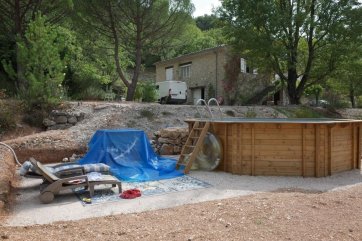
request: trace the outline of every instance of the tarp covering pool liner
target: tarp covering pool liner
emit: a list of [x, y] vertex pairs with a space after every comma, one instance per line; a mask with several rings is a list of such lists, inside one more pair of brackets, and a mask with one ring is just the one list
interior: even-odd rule
[[168, 158], [161, 157], [155, 154], [145, 133], [141, 130], [127, 129], [121, 130], [99, 130], [94, 134], [89, 143], [89, 151], [79, 162], [80, 164], [99, 163], [110, 165], [112, 174], [118, 178], [125, 181], [148, 181], [172, 178], [183, 175], [182, 170], [175, 170], [176, 160]]

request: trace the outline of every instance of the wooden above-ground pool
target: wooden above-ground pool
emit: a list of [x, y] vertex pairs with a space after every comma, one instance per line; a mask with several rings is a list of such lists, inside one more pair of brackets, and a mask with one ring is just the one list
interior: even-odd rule
[[362, 121], [358, 120], [340, 119], [269, 119], [226, 118], [222, 119], [189, 119], [185, 121], [189, 124], [190, 130], [196, 121], [201, 122], [210, 122], [211, 126], [209, 131], [219, 137], [223, 146], [223, 159], [217, 169], [218, 170], [243, 175], [269, 175], [292, 176], [315, 177], [325, 177], [340, 172], [354, 169], [361, 168], [361, 151]]

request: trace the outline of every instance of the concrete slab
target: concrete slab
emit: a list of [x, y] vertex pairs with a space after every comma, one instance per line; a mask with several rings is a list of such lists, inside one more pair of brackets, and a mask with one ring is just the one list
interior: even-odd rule
[[4, 225], [11, 226], [21, 226], [37, 224], [45, 224], [60, 221], [74, 220], [126, 213], [136, 213], [151, 210], [168, 208], [191, 203], [195, 203], [213, 200], [217, 200], [246, 195], [258, 192], [269, 192], [287, 188], [311, 190], [312, 191], [333, 191], [342, 188], [347, 188], [356, 185], [362, 184], [362, 176], [360, 170], [354, 170], [334, 175], [330, 177], [320, 178], [284, 177], [275, 177], [257, 176], [259, 177], [232, 175], [228, 173], [218, 172], [212, 172], [192, 171], [190, 176], [200, 179], [212, 185], [212, 188], [206, 188], [155, 196], [145, 196], [135, 199], [104, 203], [100, 205], [95, 205], [83, 206], [73, 193], [70, 192], [57, 196], [51, 204], [42, 204], [39, 200], [39, 188], [40, 180], [32, 179], [24, 179], [20, 187], [17, 191], [16, 204], [12, 214]]

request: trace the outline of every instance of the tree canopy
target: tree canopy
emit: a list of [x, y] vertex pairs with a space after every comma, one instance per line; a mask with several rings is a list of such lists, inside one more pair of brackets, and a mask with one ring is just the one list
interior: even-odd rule
[[225, 25], [225, 31], [230, 42], [234, 46], [235, 50], [241, 53], [261, 68], [272, 70], [279, 75], [280, 79], [286, 82], [290, 101], [294, 104], [299, 104], [304, 91], [307, 87], [323, 80], [332, 73], [339, 58], [343, 53], [341, 47], [353, 33], [351, 30], [356, 23], [359, 27], [361, 22], [359, 18], [354, 19], [359, 22], [351, 23], [349, 16], [353, 11], [357, 11], [359, 7], [358, 2], [353, 0], [332, 1], [318, 0], [281, 0], [277, 1], [271, 0], [256, 1], [252, 0], [224, 0], [221, 7], [218, 11]]

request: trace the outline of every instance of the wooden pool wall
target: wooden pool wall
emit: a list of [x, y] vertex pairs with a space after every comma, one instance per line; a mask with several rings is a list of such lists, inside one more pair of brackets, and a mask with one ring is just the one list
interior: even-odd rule
[[[290, 123], [239, 123], [211, 122], [212, 127], [211, 131], [219, 137], [222, 143], [224, 150], [224, 154], [223, 159], [218, 168], [218, 170], [241, 175], [267, 175], [290, 176], [317, 177], [323, 177], [352, 169], [361, 168], [360, 158], [361, 156], [361, 123], [355, 123], [312, 124]], [[193, 126], [193, 121], [188, 121], [190, 129]]]

